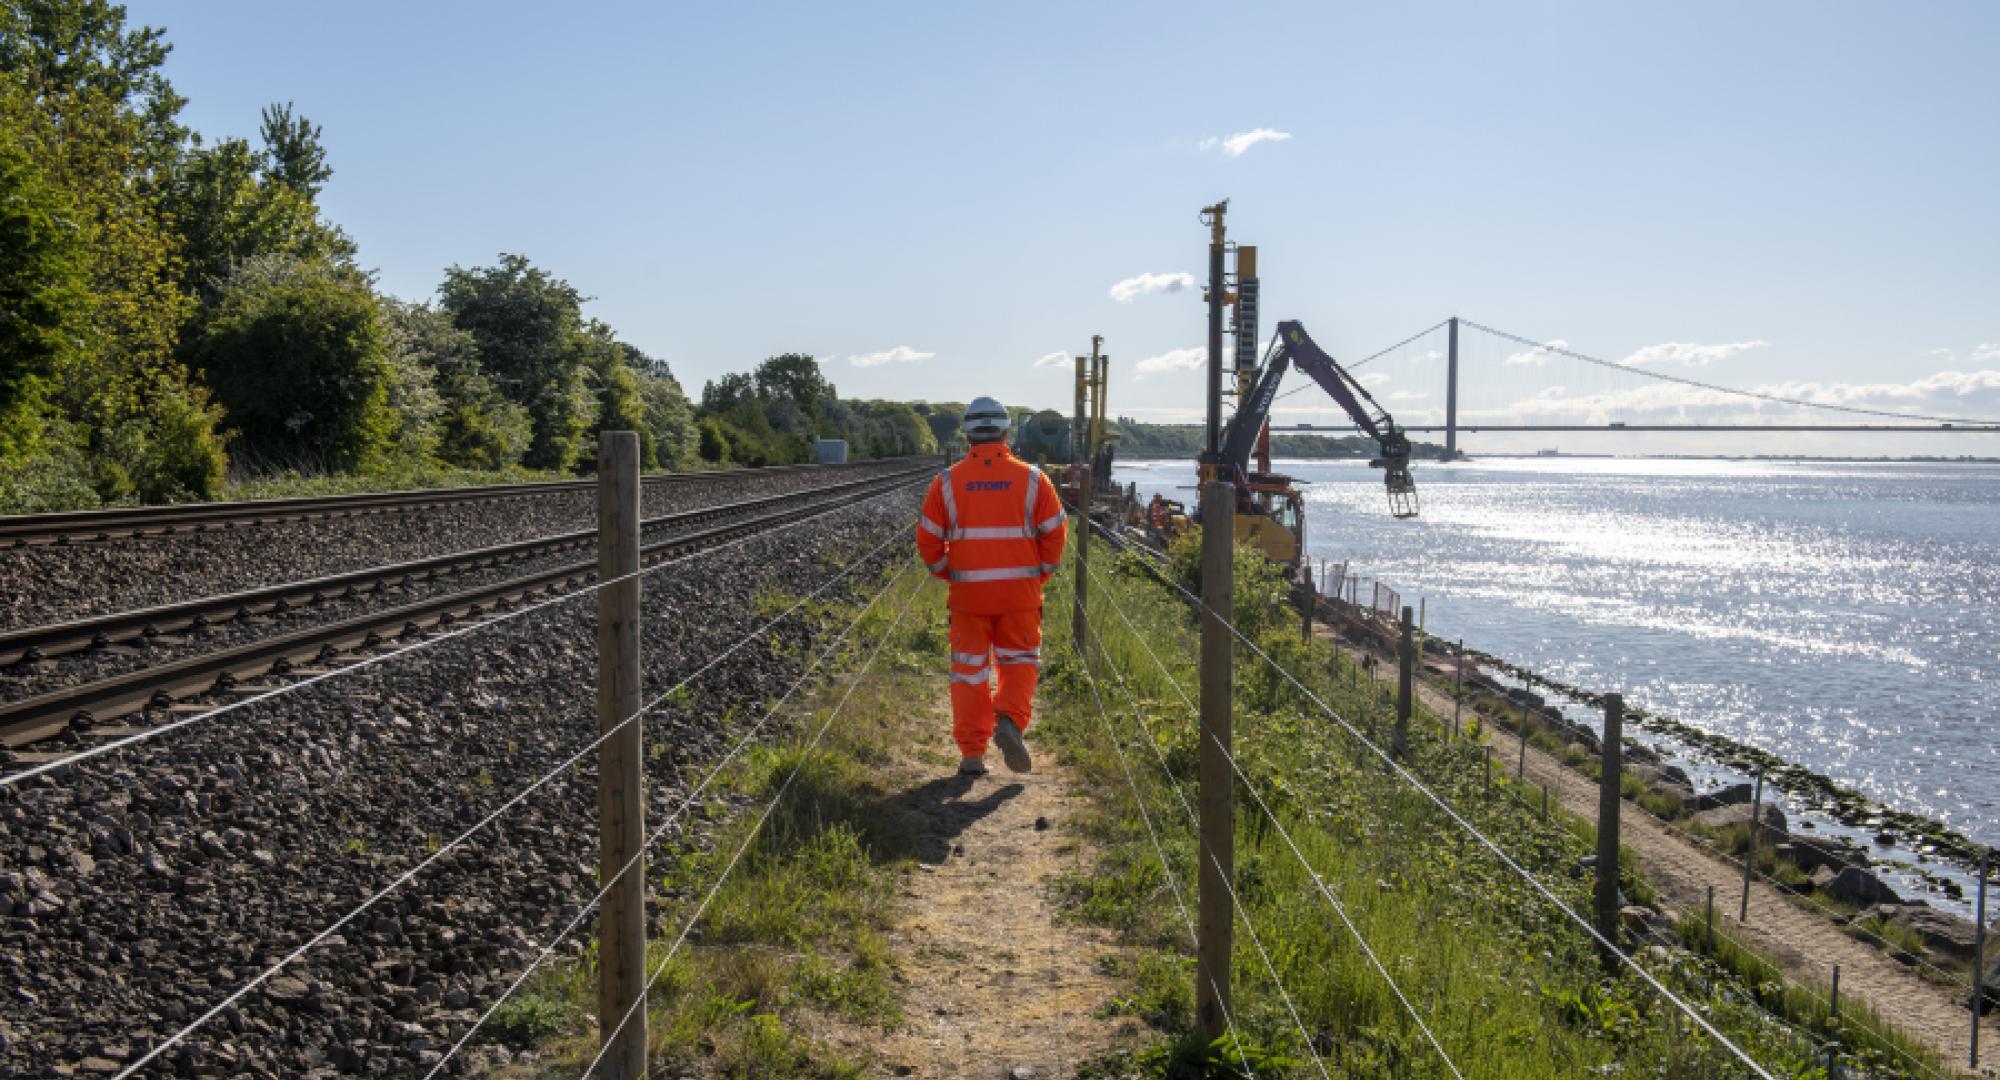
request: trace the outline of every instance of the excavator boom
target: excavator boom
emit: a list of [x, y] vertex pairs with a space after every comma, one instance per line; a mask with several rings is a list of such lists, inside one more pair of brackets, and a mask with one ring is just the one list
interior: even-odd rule
[[1380, 454], [1370, 465], [1382, 468], [1393, 517], [1414, 517], [1418, 512], [1416, 489], [1409, 469], [1410, 441], [1368, 391], [1308, 336], [1301, 322], [1294, 320], [1279, 322], [1276, 342], [1225, 433], [1222, 458], [1241, 473], [1246, 472], [1249, 454], [1265, 424], [1286, 369], [1294, 363], [1339, 404], [1356, 425], [1376, 440]]

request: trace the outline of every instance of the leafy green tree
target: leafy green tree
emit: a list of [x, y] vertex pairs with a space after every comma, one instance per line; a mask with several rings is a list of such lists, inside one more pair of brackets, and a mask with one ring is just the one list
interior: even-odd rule
[[506, 399], [483, 371], [473, 336], [455, 326], [448, 315], [425, 304], [410, 304], [391, 299], [382, 302], [392, 361], [427, 369], [439, 400], [435, 457], [445, 465], [492, 470], [517, 465], [531, 440], [531, 424], [525, 408]]
[[593, 319], [585, 329], [583, 347], [584, 361], [596, 400], [596, 413], [581, 451], [579, 464], [594, 468], [598, 434], [603, 431], [633, 431], [640, 436], [640, 468], [656, 467], [654, 435], [646, 421], [640, 375], [628, 364], [625, 348], [614, 338], [610, 327]]
[[85, 299], [74, 309], [74, 346], [46, 380], [51, 435], [44, 449], [58, 456], [36, 470], [87, 478], [94, 498], [162, 500], [209, 494], [220, 482], [226, 463], [215, 429], [220, 415], [174, 354], [189, 308], [183, 292], [177, 239], [161, 220], [154, 192], [162, 164], [178, 150], [180, 129], [171, 121], [181, 102], [156, 70], [166, 51], [155, 30], [124, 33], [122, 9], [96, 2], [0, 2], [0, 129], [69, 202], [85, 262]]
[[673, 468], [684, 468], [690, 464], [697, 451], [694, 413], [679, 383], [669, 378], [641, 378], [639, 389], [647, 428], [652, 431], [658, 465]]
[[189, 350], [227, 410], [244, 453], [266, 464], [302, 465], [329, 470], [366, 470], [388, 462], [396, 427], [389, 405], [391, 375], [383, 319], [366, 278], [350, 270], [283, 256], [260, 256], [240, 266], [223, 286], [215, 306]]
[[48, 390], [58, 371], [74, 364], [89, 299], [85, 286], [87, 275], [79, 225], [66, 194], [55, 188], [20, 146], [0, 142], [0, 312], [0, 357], [7, 359], [0, 367], [0, 462], [20, 460], [41, 449]]
[[768, 400], [790, 402], [815, 428], [821, 419], [824, 405], [838, 398], [836, 388], [824, 376], [817, 361], [810, 354], [789, 353], [767, 358], [756, 369], [754, 379], [758, 395]]
[[637, 387], [643, 412], [644, 429], [650, 432], [655, 462], [662, 467], [680, 468], [690, 464], [695, 453], [697, 436], [694, 427], [693, 410], [667, 362], [650, 356], [629, 343], [617, 342], [616, 347], [622, 355], [624, 364], [637, 376]]
[[534, 468], [563, 469], [577, 462], [583, 437], [598, 409], [585, 373], [580, 294], [567, 283], [530, 264], [525, 257], [502, 253], [498, 266], [468, 269], [451, 267], [440, 290], [442, 306], [458, 327], [472, 335], [487, 373], [509, 399], [529, 409], [534, 430], [524, 463]]
[[[271, 152], [258, 152], [241, 139], [224, 139], [211, 148], [195, 147], [176, 164], [162, 188], [162, 209], [180, 233], [185, 264], [184, 289], [212, 304], [219, 288], [237, 264], [262, 255], [285, 255], [307, 260], [351, 264], [356, 249], [343, 230], [322, 221], [310, 190], [283, 179], [281, 170], [309, 168], [301, 165], [282, 166]], [[288, 153], [306, 153], [295, 146]], [[316, 145], [310, 151], [324, 157]]]
[[737, 372], [727, 374], [718, 380], [709, 381], [704, 384], [701, 405], [702, 415], [718, 415], [726, 413], [744, 404], [758, 404], [761, 399], [754, 377], [750, 373]]
[[261, 113], [260, 136], [265, 146], [269, 162], [267, 173], [271, 179], [296, 191], [310, 201], [314, 199], [334, 171], [327, 164], [320, 126], [294, 114], [292, 102], [265, 106]]
[[702, 460], [718, 464], [732, 460], [732, 448], [720, 421], [711, 417], [700, 420], [698, 424], [699, 432], [698, 455]]
[[67, 100], [109, 103], [131, 124], [130, 140], [138, 149], [142, 171], [158, 170], [176, 155], [187, 134], [176, 119], [187, 100], [176, 93], [161, 70], [172, 46], [165, 41], [165, 30], [153, 27], [127, 30], [125, 6], [100, 0], [0, 0], [0, 71], [15, 76], [37, 104], [48, 107]]

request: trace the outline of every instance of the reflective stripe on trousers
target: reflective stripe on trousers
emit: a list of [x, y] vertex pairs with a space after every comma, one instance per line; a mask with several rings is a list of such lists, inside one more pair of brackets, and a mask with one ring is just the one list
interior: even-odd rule
[[1041, 565], [983, 569], [953, 570], [949, 574], [951, 582], [978, 582], [1037, 578], [1052, 572], [1054, 568]]

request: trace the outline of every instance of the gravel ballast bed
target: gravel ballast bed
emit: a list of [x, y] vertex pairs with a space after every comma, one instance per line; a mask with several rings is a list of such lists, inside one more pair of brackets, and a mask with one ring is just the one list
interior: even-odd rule
[[[591, 528], [595, 522], [595, 494], [587, 489], [554, 496], [467, 503], [350, 518], [324, 518], [215, 531], [0, 549], [0, 629], [9, 630], [90, 617]], [[805, 489], [827, 482], [909, 467], [910, 461], [890, 461], [820, 472], [805, 470], [686, 479], [644, 487], [643, 513], [648, 517]]]
[[[61, 1067], [131, 1061], [552, 769], [554, 779], [157, 1062], [160, 1075], [420, 1075], [596, 891], [595, 754], [557, 768], [594, 739], [594, 602], [583, 597], [199, 724], [71, 770], [68, 778], [0, 790], [0, 1076], [56, 1077]], [[769, 592], [800, 596], [886, 540], [872, 564], [834, 586], [834, 595], [869, 596], [882, 581], [879, 567], [909, 565], [909, 528], [922, 487], [917, 486], [649, 574], [645, 580], [645, 693], [650, 700], [770, 618]], [[682, 793], [836, 633], [789, 619], [762, 633], [646, 719], [649, 829], [665, 819]], [[452, 1068], [490, 1059], [485, 1047]], [[912, 572], [886, 604], [919, 580]]]
[[[178, 633], [105, 648], [95, 648], [0, 668], [0, 702], [16, 701], [257, 641], [362, 616], [372, 611], [392, 608], [594, 559], [593, 551], [582, 549], [403, 584], [366, 594], [329, 598], [289, 610], [224, 621]], [[714, 521], [683, 528], [652, 527], [644, 532], [644, 542], [655, 542], [696, 530], [715, 527]]]

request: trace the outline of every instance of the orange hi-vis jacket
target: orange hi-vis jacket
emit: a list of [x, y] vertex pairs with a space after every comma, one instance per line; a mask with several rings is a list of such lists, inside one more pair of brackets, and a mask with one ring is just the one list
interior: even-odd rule
[[948, 607], [954, 611], [987, 615], [1041, 608], [1043, 583], [1058, 567], [1066, 542], [1066, 514], [1053, 483], [1040, 471], [1011, 454], [1002, 442], [973, 445], [966, 457], [934, 479], [924, 505], [916, 536], [919, 553], [933, 575], [951, 581]]

